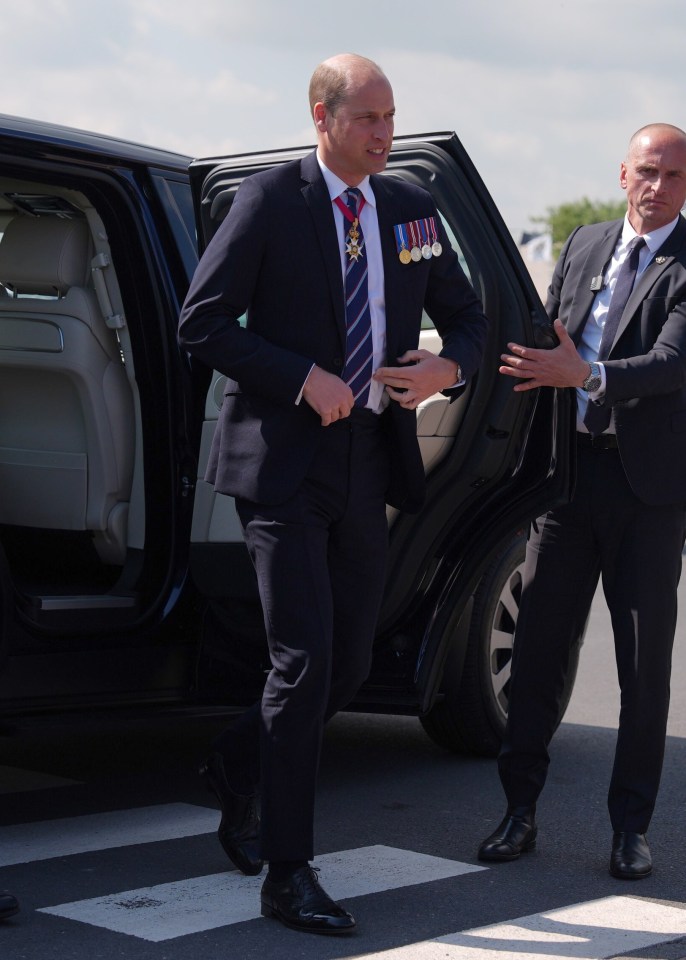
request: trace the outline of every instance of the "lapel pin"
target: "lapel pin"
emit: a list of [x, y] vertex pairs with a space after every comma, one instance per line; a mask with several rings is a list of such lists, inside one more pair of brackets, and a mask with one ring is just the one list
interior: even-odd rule
[[655, 263], [658, 264], [662, 264], [666, 262], [667, 258], [666, 256], [657, 256], [655, 259]]

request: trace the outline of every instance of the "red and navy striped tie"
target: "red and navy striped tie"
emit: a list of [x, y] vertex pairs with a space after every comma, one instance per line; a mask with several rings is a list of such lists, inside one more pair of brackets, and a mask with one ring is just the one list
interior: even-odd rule
[[[352, 222], [357, 221], [357, 256], [350, 253], [350, 244], [347, 244], [348, 258], [346, 264], [345, 287], [346, 309], [346, 361], [342, 377], [352, 390], [355, 406], [364, 407], [368, 401], [371, 382], [373, 354], [372, 333], [368, 288], [368, 262], [364, 245], [364, 239], [359, 221], [361, 192], [355, 188], [349, 188], [343, 195], [352, 216]], [[347, 226], [347, 216], [344, 222]]]

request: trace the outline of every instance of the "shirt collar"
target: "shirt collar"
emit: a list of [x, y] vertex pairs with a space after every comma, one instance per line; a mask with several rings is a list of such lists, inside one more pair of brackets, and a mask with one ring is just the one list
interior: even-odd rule
[[[674, 220], [664, 226], [642, 235], [650, 254], [654, 255], [673, 231], [677, 224], [679, 217], [677, 216]], [[626, 246], [637, 234], [629, 222], [628, 217], [625, 216], [622, 232], [621, 241], [622, 246]]]
[[[317, 152], [317, 160], [326, 184], [332, 202], [344, 192], [348, 189], [348, 185], [335, 174], [327, 168]], [[376, 207], [375, 197], [370, 182], [369, 176], [366, 176], [357, 186], [364, 197], [367, 204]]]

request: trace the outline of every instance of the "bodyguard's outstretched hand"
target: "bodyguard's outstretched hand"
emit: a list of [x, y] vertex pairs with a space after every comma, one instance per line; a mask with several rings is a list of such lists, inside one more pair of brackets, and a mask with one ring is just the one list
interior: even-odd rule
[[405, 408], [414, 409], [427, 397], [455, 385], [457, 378], [458, 364], [453, 360], [437, 356], [429, 351], [423, 349], [408, 351], [398, 358], [398, 362], [411, 365], [403, 367], [379, 367], [372, 378], [384, 383], [389, 396]]
[[516, 383], [513, 389], [516, 393], [544, 386], [561, 387], [580, 387], [589, 375], [590, 369], [589, 363], [582, 359], [561, 321], [555, 319], [554, 328], [559, 340], [559, 345], [549, 350], [526, 347], [515, 343], [507, 344], [511, 354], [501, 354], [503, 365], [499, 367], [499, 372], [508, 376], [519, 378], [525, 382]]

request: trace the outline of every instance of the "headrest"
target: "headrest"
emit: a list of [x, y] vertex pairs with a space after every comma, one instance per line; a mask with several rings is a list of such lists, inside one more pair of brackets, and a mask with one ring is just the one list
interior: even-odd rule
[[71, 219], [48, 216], [44, 217], [17, 216], [10, 221], [0, 242], [0, 281], [18, 294], [53, 296], [66, 294], [69, 287], [86, 285], [89, 269], [89, 235], [86, 221], [82, 219]]

